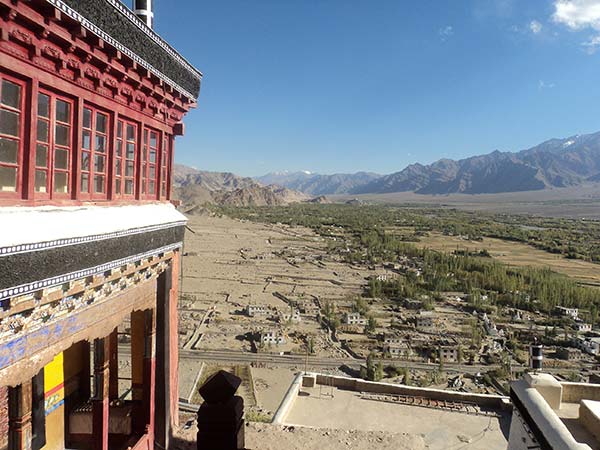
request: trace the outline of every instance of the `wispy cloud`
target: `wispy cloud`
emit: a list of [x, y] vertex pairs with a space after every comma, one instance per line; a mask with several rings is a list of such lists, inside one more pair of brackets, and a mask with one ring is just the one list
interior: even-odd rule
[[529, 25], [529, 28], [531, 32], [535, 34], [539, 34], [542, 30], [543, 29], [543, 25], [538, 21], [536, 20], [532, 20]]
[[446, 26], [438, 30], [438, 34], [442, 42], [444, 42], [454, 35], [454, 30], [452, 26]]
[[552, 17], [554, 22], [565, 25], [572, 31], [577, 31], [589, 29], [593, 31], [593, 35], [586, 41], [582, 42], [582, 46], [589, 54], [593, 54], [600, 46], [600, 0], [554, 0], [554, 6], [555, 10]]
[[596, 53], [596, 52], [600, 46], [600, 35], [596, 35], [591, 37], [590, 38], [590, 39], [581, 43], [582, 46], [588, 54], [592, 54]]
[[493, 17], [501, 17], [506, 18], [512, 15], [515, 8], [515, 0], [479, 0], [475, 2], [474, 13], [476, 18], [481, 20]]
[[538, 88], [539, 90], [550, 89], [554, 88], [556, 86], [555, 83], [550, 83], [546, 82], [543, 80], [539, 80], [538, 84]]

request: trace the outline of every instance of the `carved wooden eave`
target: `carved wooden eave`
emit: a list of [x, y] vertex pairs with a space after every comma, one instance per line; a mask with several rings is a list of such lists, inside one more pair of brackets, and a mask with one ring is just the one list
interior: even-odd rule
[[[81, 86], [103, 96], [135, 109], [156, 119], [159, 108], [151, 104], [150, 98], [167, 106], [161, 113], [161, 120], [172, 126], [177, 121], [172, 117], [181, 117], [191, 108], [196, 107], [196, 99], [188, 92], [156, 70], [85, 19], [58, 0], [50, 0], [21, 2], [17, 12], [15, 0], [0, 0], [0, 47], [9, 54]], [[43, 14], [33, 7], [45, 2]], [[138, 97], [147, 100], [136, 101]]]

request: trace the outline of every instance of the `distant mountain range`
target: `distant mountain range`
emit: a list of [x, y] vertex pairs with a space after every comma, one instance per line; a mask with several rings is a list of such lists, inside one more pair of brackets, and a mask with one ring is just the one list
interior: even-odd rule
[[273, 184], [282, 186], [314, 196], [350, 193], [357, 189], [380, 178], [382, 175], [366, 172], [360, 172], [353, 174], [342, 174], [324, 175], [303, 171], [297, 172], [277, 172], [254, 178], [261, 183], [267, 185]]
[[586, 135], [579, 135], [564, 139], [552, 139], [532, 148], [515, 153], [495, 151], [486, 155], [476, 156], [460, 160], [442, 159], [430, 165], [414, 164], [407, 167], [402, 171], [382, 176], [365, 172], [350, 174], [320, 175], [306, 172], [282, 173], [272, 173], [255, 179], [264, 184], [276, 184], [314, 196], [341, 194], [370, 194], [375, 193], [412, 192], [423, 194], [441, 195], [454, 193], [475, 194], [516, 192], [575, 186], [588, 182], [600, 182], [600, 132]]
[[175, 197], [183, 201], [186, 206], [199, 206], [207, 204], [215, 204], [237, 206], [268, 206], [285, 205], [290, 203], [308, 200], [308, 195], [279, 186], [264, 186], [250, 178], [243, 178], [231, 173], [223, 172], [211, 172], [198, 170], [187, 166], [175, 164], [173, 172], [173, 185], [175, 192]]

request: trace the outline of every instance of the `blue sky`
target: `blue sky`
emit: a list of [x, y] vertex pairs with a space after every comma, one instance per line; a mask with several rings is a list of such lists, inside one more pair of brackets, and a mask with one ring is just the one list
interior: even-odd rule
[[218, 0], [156, 0], [156, 30], [205, 74], [198, 107], [186, 117], [186, 136], [177, 140], [176, 161], [207, 170], [227, 171], [252, 176], [280, 170], [308, 170], [323, 173], [366, 171], [391, 174], [414, 162], [429, 163], [443, 157], [460, 158], [495, 150], [514, 151], [532, 146], [547, 139], [600, 131], [600, 50], [600, 4], [598, 0]]

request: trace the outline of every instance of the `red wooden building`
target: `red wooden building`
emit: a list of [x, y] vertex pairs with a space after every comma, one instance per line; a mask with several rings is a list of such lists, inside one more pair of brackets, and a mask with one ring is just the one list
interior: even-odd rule
[[0, 449], [137, 449], [168, 448], [171, 430], [177, 421], [177, 295], [180, 253], [186, 219], [171, 204], [171, 175], [175, 137], [183, 135], [183, 115], [196, 105], [202, 75], [153, 30], [152, 0], [136, 0], [132, 10], [118, 0], [0, 0]]

